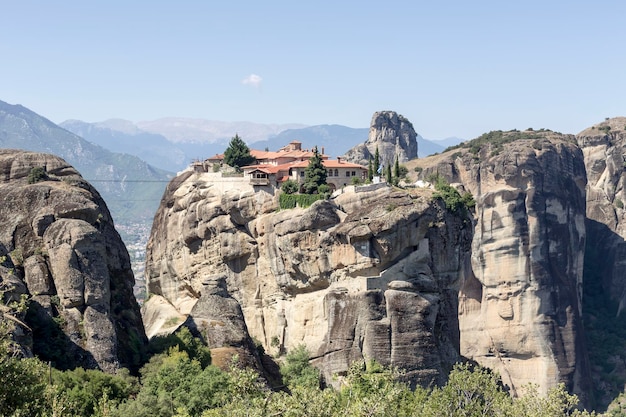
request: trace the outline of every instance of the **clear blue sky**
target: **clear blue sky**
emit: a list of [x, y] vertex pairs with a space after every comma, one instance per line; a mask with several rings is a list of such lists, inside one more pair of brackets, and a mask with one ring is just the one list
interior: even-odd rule
[[394, 110], [406, 116], [423, 137], [437, 139], [453, 136], [472, 138], [490, 130], [545, 128], [573, 134], [607, 117], [626, 116], [626, 1], [594, 1], [375, 1], [140, 1], [0, 0], [0, 100], [25, 106], [57, 123], [70, 118], [93, 122], [116, 118], [140, 121], [170, 116], [268, 123], [339, 124], [367, 128], [374, 110]]

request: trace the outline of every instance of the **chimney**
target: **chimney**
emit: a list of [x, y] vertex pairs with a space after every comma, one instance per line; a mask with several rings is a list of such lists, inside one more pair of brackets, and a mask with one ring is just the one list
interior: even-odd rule
[[340, 163], [341, 163], [341, 157], [337, 157], [337, 162]]
[[323, 146], [321, 149], [321, 154], [324, 155], [325, 153], [325, 149]]

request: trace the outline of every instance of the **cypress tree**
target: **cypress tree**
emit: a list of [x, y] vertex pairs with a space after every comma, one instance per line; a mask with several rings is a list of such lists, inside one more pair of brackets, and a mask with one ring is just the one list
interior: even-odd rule
[[393, 179], [394, 185], [397, 185], [399, 183], [400, 177], [400, 167], [399, 162], [397, 154], [396, 157], [394, 167]]
[[379, 150], [377, 145], [375, 152], [374, 162], [373, 171], [373, 175], [380, 175], [379, 171], [380, 165], [380, 155]]
[[327, 183], [327, 172], [320, 154], [316, 146], [314, 149], [314, 155], [310, 158], [309, 163], [305, 171], [305, 179], [303, 185], [303, 191], [307, 194], [317, 194], [319, 186]]

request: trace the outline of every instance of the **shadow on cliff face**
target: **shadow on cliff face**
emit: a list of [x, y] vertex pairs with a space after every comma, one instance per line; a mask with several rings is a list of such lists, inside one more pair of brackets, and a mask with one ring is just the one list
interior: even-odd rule
[[60, 316], [51, 314], [56, 308], [53, 301], [49, 309], [34, 301], [30, 301], [26, 317], [26, 321], [32, 327], [33, 341], [33, 353], [40, 359], [45, 362], [51, 362], [54, 367], [61, 370], [73, 369], [79, 366], [98, 369], [98, 365], [93, 355], [73, 341], [63, 332], [64, 319]]
[[583, 288], [583, 321], [593, 382], [594, 392], [597, 403], [596, 411], [604, 411], [611, 402], [623, 392], [626, 384], [626, 328], [626, 322], [620, 309], [619, 301], [623, 293], [615, 291], [624, 284], [613, 280], [624, 275], [615, 270], [626, 249], [626, 243], [623, 238], [615, 233], [604, 224], [588, 219], [586, 223], [587, 233], [587, 243], [585, 253]]

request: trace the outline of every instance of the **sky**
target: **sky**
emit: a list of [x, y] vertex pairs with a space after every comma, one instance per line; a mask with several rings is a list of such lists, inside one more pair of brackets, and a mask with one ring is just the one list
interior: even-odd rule
[[368, 1], [238, 1], [188, 0], [168, 1], [0, 0], [0, 101], [22, 105], [57, 123], [70, 119], [97, 122], [113, 118], [142, 121], [168, 117], [185, 117], [224, 121], [246, 121], [264, 123], [338, 124], [357, 128], [368, 127], [374, 111], [392, 110], [404, 115], [424, 138], [441, 139], [453, 136], [470, 139], [492, 130], [543, 128], [574, 134], [609, 117], [626, 116], [626, 23], [626, 1], [566, 1], [536, 0], [514, 1]]

